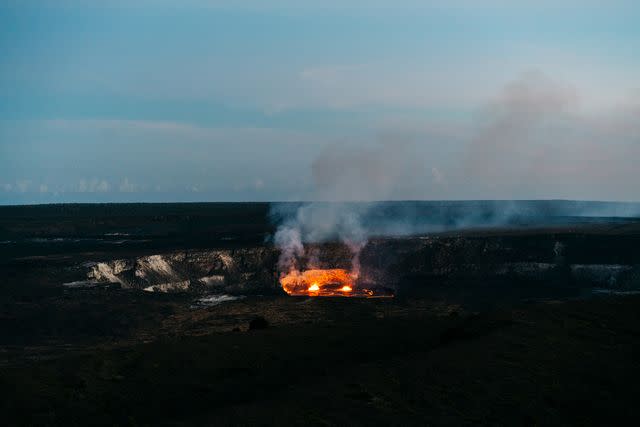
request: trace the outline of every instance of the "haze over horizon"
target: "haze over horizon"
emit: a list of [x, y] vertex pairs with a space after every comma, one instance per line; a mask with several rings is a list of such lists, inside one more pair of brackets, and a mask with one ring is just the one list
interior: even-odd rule
[[243, 2], [242, 6], [226, 0], [110, 0], [98, 3], [80, 0], [6, 1], [0, 9], [0, 204], [91, 202], [358, 200], [550, 199], [640, 201], [640, 25], [640, 3], [630, 1], [483, 1], [367, 1], [303, 1]]

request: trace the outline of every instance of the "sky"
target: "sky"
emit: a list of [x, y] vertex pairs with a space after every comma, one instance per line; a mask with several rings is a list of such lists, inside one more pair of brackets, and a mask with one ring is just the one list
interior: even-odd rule
[[353, 1], [104, 0], [6, 0], [0, 3], [0, 204], [94, 202], [438, 199], [565, 199], [640, 201], [640, 4], [636, 1], [545, 0]]

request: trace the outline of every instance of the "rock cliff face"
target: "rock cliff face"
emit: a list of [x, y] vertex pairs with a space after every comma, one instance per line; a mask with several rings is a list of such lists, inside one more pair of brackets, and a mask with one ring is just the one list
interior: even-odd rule
[[373, 242], [363, 254], [363, 265], [370, 269], [372, 275], [390, 280], [395, 288], [428, 286], [432, 284], [453, 286], [460, 285], [482, 286], [489, 283], [513, 286], [543, 284], [547, 286], [582, 288], [602, 288], [622, 290], [640, 288], [640, 253], [633, 251], [627, 252], [624, 247], [616, 248], [601, 246], [596, 242], [587, 244], [583, 241], [572, 236], [560, 240], [551, 235], [530, 237], [524, 236], [511, 237], [499, 236], [477, 237], [428, 237], [400, 240], [393, 242]]
[[88, 280], [100, 283], [117, 283], [123, 288], [133, 288], [153, 292], [189, 292], [202, 293], [215, 292], [238, 293], [272, 293], [279, 290], [275, 268], [278, 254], [270, 247], [251, 247], [241, 249], [194, 251], [183, 251], [126, 259], [119, 259], [102, 262], [89, 263], [82, 265]]
[[[572, 238], [561, 239], [546, 236], [422, 237], [371, 240], [361, 252], [361, 281], [376, 284], [404, 292], [434, 285], [459, 286], [478, 286], [489, 283], [500, 283], [510, 286], [539, 283], [552, 286], [593, 287], [624, 290], [640, 288], [640, 262], [638, 253], [623, 254], [596, 244], [586, 248], [583, 242]], [[82, 264], [80, 268], [82, 277], [77, 277], [90, 283], [115, 284], [123, 288], [133, 288], [153, 292], [180, 292], [246, 294], [265, 294], [281, 292], [277, 268], [278, 252], [271, 245], [232, 249], [180, 251]], [[351, 253], [343, 244], [312, 245], [306, 249], [316, 268], [351, 268]]]

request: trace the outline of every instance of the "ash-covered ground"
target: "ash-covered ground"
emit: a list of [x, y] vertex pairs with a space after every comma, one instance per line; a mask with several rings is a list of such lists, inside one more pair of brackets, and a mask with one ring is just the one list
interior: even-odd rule
[[[7, 424], [106, 424], [304, 425], [617, 424], [637, 422], [640, 368], [636, 350], [640, 345], [640, 220], [629, 213], [634, 206], [561, 202], [416, 202], [379, 204], [367, 209], [362, 221], [386, 232], [370, 235], [360, 255], [362, 277], [395, 291], [395, 299], [289, 297], [278, 284], [279, 249], [271, 240], [277, 226], [268, 204], [60, 205], [0, 208], [0, 385], [5, 391], [1, 406]], [[350, 253], [343, 243], [330, 241], [309, 244], [322, 268], [349, 268]]]

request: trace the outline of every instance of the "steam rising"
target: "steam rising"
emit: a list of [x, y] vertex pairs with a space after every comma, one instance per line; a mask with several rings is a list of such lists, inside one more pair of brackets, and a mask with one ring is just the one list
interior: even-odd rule
[[[288, 273], [299, 270], [305, 267], [314, 267], [318, 263], [317, 254], [310, 250], [306, 252], [303, 243], [314, 243], [338, 240], [347, 245], [352, 253], [352, 273], [356, 278], [359, 273], [359, 255], [361, 250], [366, 244], [368, 236], [361, 223], [361, 216], [362, 206], [344, 203], [332, 203], [314, 202], [295, 207], [289, 205], [279, 206], [275, 204], [272, 208], [272, 216], [280, 218], [283, 222], [279, 227], [274, 237], [275, 244], [281, 251], [279, 262], [279, 272]], [[300, 260], [304, 257], [308, 258], [308, 266], [299, 265]], [[292, 208], [296, 212], [291, 212]]]
[[585, 112], [577, 88], [539, 72], [532, 71], [524, 74], [507, 86], [484, 111], [481, 122], [469, 142], [463, 161], [464, 169], [454, 174], [479, 194], [488, 194], [499, 197], [512, 198], [515, 193], [537, 198], [563, 198], [582, 199], [589, 198], [638, 200], [640, 196], [636, 183], [639, 178], [637, 160], [640, 156], [640, 109], [635, 98], [627, 105], [620, 105], [615, 108]]
[[362, 218], [375, 205], [371, 203], [353, 203], [349, 201], [367, 201], [389, 198], [402, 182], [412, 182], [416, 169], [407, 166], [406, 146], [385, 143], [372, 148], [341, 147], [330, 146], [313, 162], [312, 169], [316, 191], [315, 199], [326, 200], [321, 202], [313, 202], [301, 205], [273, 205], [272, 216], [282, 223], [274, 236], [275, 243], [281, 251], [279, 266], [280, 272], [289, 273], [300, 269], [299, 260], [306, 255], [311, 265], [316, 263], [314, 253], [305, 253], [304, 243], [314, 243], [339, 240], [348, 247], [352, 254], [352, 274], [356, 279], [360, 273], [360, 252], [367, 242], [372, 230], [363, 226]]
[[[371, 236], [403, 235], [464, 228], [521, 224], [533, 221], [538, 223], [565, 216], [639, 216], [640, 205], [631, 203], [598, 203], [549, 201], [421, 202], [385, 203], [380, 200], [432, 200], [434, 193], [451, 197], [446, 188], [466, 188], [472, 198], [480, 198], [484, 194], [539, 194], [542, 198], [561, 190], [579, 199], [573, 188], [597, 187], [607, 190], [613, 181], [593, 166], [605, 161], [619, 167], [606, 167], [624, 178], [620, 180], [634, 186], [640, 149], [639, 108], [626, 109], [612, 116], [591, 116], [580, 114], [577, 91], [570, 86], [558, 82], [541, 73], [533, 72], [524, 75], [507, 86], [484, 112], [481, 123], [466, 143], [466, 150], [449, 165], [430, 165], [431, 150], [440, 148], [429, 140], [417, 145], [394, 137], [372, 146], [330, 146], [315, 159], [311, 168], [316, 191], [311, 199], [323, 201], [300, 204], [273, 204], [271, 214], [279, 226], [273, 240], [281, 251], [280, 272], [285, 274], [307, 266], [298, 265], [303, 257], [315, 264], [315, 254], [306, 253], [304, 243], [341, 241], [351, 249], [353, 275], [359, 275], [360, 252]], [[609, 150], [610, 141], [618, 145]]]

